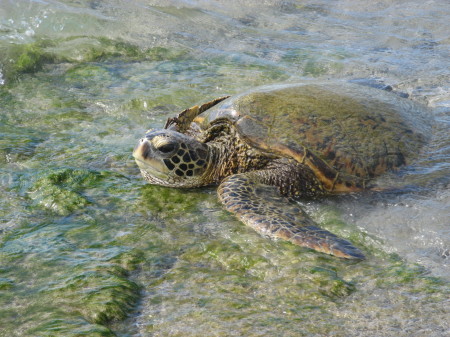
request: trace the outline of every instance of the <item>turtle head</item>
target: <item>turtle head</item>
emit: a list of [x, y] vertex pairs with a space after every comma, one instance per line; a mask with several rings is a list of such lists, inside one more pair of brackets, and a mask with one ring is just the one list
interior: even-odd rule
[[187, 135], [171, 130], [164, 129], [162, 130], [151, 130], [141, 139], [133, 151], [133, 155], [144, 177], [149, 183], [173, 187], [194, 187], [207, 184], [203, 177], [208, 165], [209, 155], [208, 146]]

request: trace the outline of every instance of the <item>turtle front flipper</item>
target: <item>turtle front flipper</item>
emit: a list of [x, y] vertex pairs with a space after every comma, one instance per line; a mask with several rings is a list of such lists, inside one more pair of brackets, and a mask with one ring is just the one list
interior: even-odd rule
[[230, 97], [231, 96], [224, 96], [200, 105], [200, 106], [196, 105], [190, 108], [184, 110], [175, 117], [172, 117], [167, 120], [164, 129], [171, 129], [183, 133], [188, 130], [191, 123], [196, 117], [205, 111], [216, 105], [222, 101]]
[[297, 245], [310, 248], [317, 251], [343, 258], [352, 259], [365, 259], [361, 251], [349, 242], [323, 229], [319, 228], [309, 216], [287, 198], [280, 195], [276, 187], [262, 183], [257, 172], [250, 172], [230, 176], [223, 181], [219, 187], [218, 192], [219, 198], [228, 211], [232, 212], [243, 222], [265, 236], [287, 240]]

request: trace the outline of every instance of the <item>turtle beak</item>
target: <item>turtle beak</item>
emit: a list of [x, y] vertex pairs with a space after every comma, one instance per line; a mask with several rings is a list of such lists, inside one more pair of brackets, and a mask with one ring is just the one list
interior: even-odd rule
[[133, 151], [133, 157], [137, 160], [141, 161], [145, 161], [146, 159], [150, 158], [151, 150], [150, 144], [146, 137], [140, 139], [139, 143], [136, 146]]
[[152, 147], [148, 139], [145, 137], [139, 140], [139, 142], [133, 151], [133, 156], [138, 166], [142, 169], [155, 172], [156, 171], [162, 173], [166, 173], [167, 169], [161, 161], [154, 158]]

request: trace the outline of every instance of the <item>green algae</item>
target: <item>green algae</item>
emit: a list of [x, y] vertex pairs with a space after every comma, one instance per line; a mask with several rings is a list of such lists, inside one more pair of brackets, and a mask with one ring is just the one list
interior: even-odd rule
[[70, 68], [65, 74], [64, 80], [74, 86], [79, 87], [86, 87], [93, 83], [102, 83], [104, 84], [112, 82], [112, 74], [103, 66], [98, 64], [84, 63], [81, 64], [77, 64]]
[[42, 37], [31, 43], [21, 44], [3, 45], [0, 54], [0, 62], [3, 64], [4, 76], [7, 82], [16, 80], [21, 74], [34, 73], [42, 69], [46, 64], [57, 63], [71, 63], [76, 64], [81, 63], [98, 62], [113, 59], [118, 59], [130, 61], [141, 61], [145, 60], [149, 61], [178, 60], [183, 59], [187, 54], [187, 50], [161, 47], [160, 46], [144, 49], [126, 42], [109, 39], [104, 37], [72, 36], [67, 38], [51, 39]]
[[355, 226], [343, 220], [343, 215], [336, 207], [328, 205], [326, 203], [319, 205], [319, 211], [310, 213], [310, 214], [316, 222], [320, 223], [322, 227], [337, 235], [350, 241], [357, 247], [361, 248], [366, 256], [370, 258], [375, 257], [388, 259], [391, 257], [381, 249], [383, 242], [378, 238], [363, 231], [357, 230]]
[[209, 196], [194, 190], [188, 190], [184, 191], [166, 187], [146, 185], [143, 189], [142, 198], [143, 208], [162, 218], [169, 218], [178, 217], [185, 214], [185, 212], [194, 213], [197, 208], [200, 201], [204, 200]]
[[338, 276], [337, 269], [332, 267], [333, 268], [319, 267], [315, 267], [311, 270], [311, 274], [315, 276], [310, 279], [318, 285], [320, 293], [332, 298], [339, 297], [344, 297], [348, 296], [353, 293], [356, 289], [355, 283], [346, 281]]
[[[24, 191], [36, 190], [47, 198], [55, 198], [60, 212], [51, 211], [47, 214], [34, 210], [41, 223], [26, 223], [8, 236], [2, 243], [0, 257], [1, 264], [9, 267], [1, 271], [5, 280], [16, 280], [13, 285], [15, 292], [16, 302], [21, 307], [20, 316], [25, 319], [17, 319], [18, 312], [16, 308], [2, 309], [0, 315], [8, 326], [21, 325], [24, 335], [61, 336], [111, 336], [115, 335], [106, 325], [113, 321], [123, 320], [133, 311], [139, 298], [140, 286], [130, 279], [130, 275], [143, 261], [142, 252], [118, 244], [108, 235], [103, 235], [113, 222], [107, 215], [100, 216], [94, 208], [76, 215], [68, 216], [74, 210], [73, 202], [79, 200], [70, 193], [78, 195], [87, 200], [86, 191], [94, 190], [101, 185], [112, 192], [116, 179], [123, 179], [120, 175], [83, 169], [59, 168], [39, 172], [30, 179], [29, 173], [23, 177], [20, 186]], [[96, 194], [102, 207], [108, 207], [108, 195]], [[71, 202], [61, 201], [61, 190], [68, 190]], [[11, 302], [11, 297], [0, 295], [0, 303], [5, 304]], [[46, 219], [59, 220], [49, 224]]]
[[52, 211], [61, 215], [67, 215], [76, 210], [84, 208], [91, 203], [82, 193], [84, 189], [94, 185], [102, 178], [102, 173], [90, 170], [85, 170], [66, 168], [61, 169], [51, 170], [48, 172], [43, 172], [30, 187], [28, 191], [29, 197], [33, 200], [33, 204]]
[[72, 302], [73, 309], [77, 308], [82, 315], [89, 321], [99, 324], [104, 324], [113, 320], [123, 320], [133, 308], [139, 296], [139, 286], [122, 275], [124, 271], [117, 273], [115, 269], [109, 267], [108, 271], [96, 270], [86, 270], [67, 279], [61, 280], [55, 288], [50, 287], [50, 295], [54, 297], [56, 302], [61, 296], [67, 301]]
[[19, 161], [32, 157], [35, 153], [36, 149], [41, 143], [45, 141], [48, 136], [46, 133], [27, 128], [20, 128], [12, 125], [4, 124], [0, 126], [0, 162], [5, 163]]
[[344, 70], [344, 65], [342, 61], [352, 56], [351, 54], [344, 52], [327, 53], [324, 55], [317, 55], [320, 51], [315, 51], [313, 47], [306, 49], [294, 49], [286, 52], [281, 59], [283, 63], [285, 63], [291, 67], [298, 67], [303, 76], [319, 77], [326, 74], [338, 73]]
[[[3, 104], [0, 107], [2, 114], [0, 119], [5, 125], [10, 127], [8, 131], [23, 130], [26, 137], [27, 130], [34, 133], [38, 138], [48, 138], [50, 132], [53, 136], [56, 132], [63, 132], [81, 121], [91, 121], [92, 117], [87, 110], [87, 107], [82, 97], [77, 97], [63, 87], [62, 79], [57, 76], [48, 76], [48, 74], [43, 74], [42, 78], [31, 77], [14, 88], [11, 84], [0, 89], [0, 98]], [[4, 93], [5, 99], [3, 99], [1, 93]]]
[[[142, 281], [155, 295], [146, 298], [143, 304], [143, 333], [160, 334], [169, 331], [190, 336], [189, 331], [234, 331], [251, 336], [260, 336], [269, 334], [292, 335], [330, 334], [345, 335], [345, 318], [337, 318], [336, 312], [352, 303], [356, 312], [361, 300], [354, 302], [354, 296], [360, 297], [363, 293], [386, 291], [396, 285], [397, 294], [394, 301], [392, 312], [400, 310], [401, 306], [408, 302], [406, 293], [417, 291], [425, 297], [424, 285], [433, 295], [429, 300], [430, 305], [444, 301], [447, 285], [430, 279], [420, 270], [386, 254], [377, 253], [369, 256], [370, 261], [358, 263], [344, 261], [305, 250], [288, 243], [277, 242], [271, 243], [237, 222], [225, 221], [226, 226], [231, 226], [231, 236], [218, 238], [196, 231], [186, 233], [192, 237], [186, 239], [182, 233], [176, 237], [183, 249], [163, 262], [151, 265], [156, 269], [151, 279]], [[208, 218], [202, 220], [204, 226], [217, 226], [226, 219], [225, 212], [209, 213]], [[339, 215], [333, 208], [327, 206], [318, 218], [323, 218], [328, 228]], [[190, 222], [198, 222], [197, 209], [192, 206], [186, 215], [188, 220], [182, 222], [191, 228]], [[348, 234], [349, 226], [340, 221], [336, 226]], [[193, 240], [192, 235], [198, 236], [200, 243], [186, 244]], [[178, 206], [173, 216], [179, 219], [177, 210], [182, 211]], [[163, 309], [165, 315], [162, 321], [160, 313]], [[163, 231], [174, 232], [167, 226]], [[417, 315], [418, 307], [411, 310]], [[374, 284], [373, 279], [379, 279], [379, 283]], [[301, 328], [293, 328], [301, 322]], [[173, 201], [178, 200], [176, 196], [171, 196]], [[236, 233], [232, 223], [238, 227]], [[155, 199], [147, 199], [151, 204]], [[251, 322], [252, 329], [246, 323]]]
[[[264, 265], [265, 273], [256, 272], [258, 265], [248, 268], [229, 268], [234, 262], [233, 257], [221, 256], [221, 261], [207, 252], [204, 256], [191, 254], [195, 251], [191, 248], [180, 256], [175, 265], [159, 279], [158, 283], [151, 283], [151, 288], [159, 295], [144, 304], [147, 321], [142, 322], [146, 327], [145, 332], [157, 334], [167, 331], [189, 331], [193, 326], [191, 322], [204, 331], [212, 332], [216, 330], [225, 331], [236, 328], [239, 333], [251, 336], [259, 336], [276, 331], [282, 335], [301, 335], [337, 333], [337, 335], [345, 335], [344, 327], [345, 323], [336, 318], [336, 310], [353, 302], [357, 311], [360, 302], [354, 303], [352, 298], [356, 294], [360, 295], [365, 282], [370, 284], [374, 276], [371, 271], [376, 265], [389, 268], [390, 262], [377, 260], [371, 263], [372, 267], [365, 265], [353, 265], [345, 271], [342, 264], [331, 259], [295, 255], [286, 257], [287, 266], [266, 259]], [[423, 276], [403, 263], [402, 266], [416, 276], [397, 288], [398, 295], [391, 298], [401, 302], [400, 307], [394, 305], [393, 311], [399, 310], [405, 301], [406, 293], [413, 289]], [[388, 282], [383, 285], [375, 285], [364, 291], [378, 291], [382, 289], [389, 289]], [[429, 299], [430, 303], [441, 303], [444, 299], [443, 295]], [[159, 320], [158, 311], [164, 309], [165, 321]], [[279, 246], [278, 251], [282, 255], [287, 255], [287, 251]], [[242, 251], [254, 251], [255, 247], [242, 247]], [[253, 330], [247, 330], [246, 322], [252, 322]], [[295, 329], [295, 322], [301, 322], [302, 329]], [[229, 246], [225, 240], [222, 245]], [[395, 283], [396, 278], [390, 278]]]
[[[229, 86], [235, 89], [238, 82], [240, 86], [250, 88], [268, 83], [281, 82], [286, 81], [289, 77], [286, 72], [286, 70], [269, 63], [259, 62], [255, 62], [255, 58], [249, 58], [236, 56], [234, 57], [214, 57], [212, 60], [217, 70], [216, 69], [218, 83], [221, 87], [225, 87]], [[222, 80], [227, 77], [231, 77], [235, 83], [235, 85], [230, 85]]]
[[448, 288], [448, 283], [444, 280], [428, 275], [428, 271], [422, 266], [415, 264], [406, 263], [394, 255], [391, 259], [392, 264], [381, 270], [376, 273], [376, 285], [382, 288], [392, 288], [390, 289], [400, 288], [405, 285], [408, 285], [409, 292], [424, 295], [430, 300], [443, 300], [450, 292], [450, 288]]
[[50, 63], [53, 61], [53, 57], [45, 52], [42, 45], [37, 43], [29, 43], [31, 44], [9, 45], [3, 45], [2, 52], [0, 52], [0, 61], [3, 66], [3, 71], [6, 82], [16, 79], [19, 74], [24, 73], [33, 73], [42, 69], [45, 63]]
[[215, 261], [220, 268], [231, 271], [239, 271], [243, 272], [252, 268], [255, 264], [267, 262], [267, 260], [262, 257], [255, 256], [247, 253], [237, 244], [231, 243], [227, 245], [223, 245], [223, 241], [219, 240], [214, 241], [210, 240], [210, 241], [195, 248], [191, 249], [183, 255], [184, 258], [192, 262], [200, 258], [204, 259], [205, 257], [209, 260]]
[[55, 56], [56, 62], [67, 62], [71, 63], [90, 62], [100, 61], [112, 58], [125, 58], [131, 60], [139, 59], [140, 60], [144, 59], [149, 56], [150, 52], [142, 50], [138, 47], [125, 42], [113, 40], [103, 37], [94, 38], [96, 37], [78, 36], [80, 37], [73, 36], [66, 39], [53, 40], [50, 46], [46, 46], [45, 50], [49, 53]]
[[[122, 320], [134, 309], [140, 293], [140, 287], [129, 279], [130, 274], [141, 261], [139, 253], [134, 254], [132, 249], [120, 247], [82, 248], [72, 235], [68, 235], [67, 229], [79, 228], [81, 224], [76, 223], [35, 226], [26, 230], [23, 235], [12, 238], [2, 248], [1, 263], [10, 266], [4, 273], [17, 279], [15, 286], [17, 299], [26, 309], [25, 317], [30, 317], [43, 310], [53, 313], [50, 317], [59, 312], [60, 320], [51, 318], [37, 329], [50, 335], [50, 331], [60, 331], [69, 335], [83, 335], [82, 331], [90, 331], [108, 336], [108, 329], [102, 325], [114, 320]], [[70, 318], [80, 317], [83, 326], [72, 326]], [[32, 276], [29, 272], [30, 267], [37, 270]], [[33, 280], [32, 284], [26, 286], [28, 280]], [[30, 334], [33, 335], [34, 328], [30, 327]], [[0, 302], [8, 299], [0, 296]]]
[[17, 59], [15, 66], [15, 71], [19, 73], [25, 73], [30, 72], [28, 73], [34, 72], [41, 69], [43, 64], [46, 62], [50, 62], [51, 58], [44, 53], [37, 46], [33, 45], [26, 45], [24, 49], [20, 51], [20, 55]]
[[0, 276], [0, 290], [5, 290], [10, 289], [14, 286], [14, 282], [11, 280], [7, 278], [1, 278]]
[[[321, 269], [312, 270], [317, 261], [313, 256], [299, 256], [295, 246], [288, 245], [280, 247], [284, 256], [264, 257], [266, 248], [261, 247], [258, 242], [249, 242], [244, 237], [241, 243], [233, 243], [223, 238], [215, 240], [202, 236], [205, 243], [187, 246], [169, 270], [159, 276], [158, 282], [152, 282], [151, 287], [160, 295], [145, 304], [146, 310], [149, 314], [149, 321], [144, 323], [147, 328], [146, 333], [157, 333], [165, 330], [174, 325], [174, 329], [182, 329], [177, 321], [190, 322], [194, 321], [208, 331], [213, 331], [215, 326], [226, 331], [234, 325], [242, 333], [246, 330], [242, 323], [249, 320], [260, 326], [271, 325], [270, 321], [281, 320], [279, 324], [290, 322], [296, 319], [301, 320], [299, 316], [299, 306], [324, 310], [324, 301], [330, 298], [339, 299], [347, 297], [357, 289], [352, 283], [344, 280], [337, 271], [328, 266]], [[160, 322], [157, 317], [153, 318], [159, 307], [164, 308], [168, 315], [165, 322]], [[281, 319], [280, 312], [291, 313], [294, 317]], [[165, 296], [157, 289], [165, 289], [170, 295]], [[284, 268], [278, 259], [282, 259], [287, 264]], [[273, 302], [278, 309], [267, 305]], [[267, 285], [272, 283], [278, 285], [272, 288]], [[271, 248], [276, 251], [276, 243]], [[210, 217], [208, 221], [215, 221]], [[261, 237], [261, 242], [266, 241]]]
[[118, 336], [105, 326], [91, 323], [82, 318], [72, 317], [71, 319], [63, 318], [54, 318], [49, 320], [35, 328], [30, 330], [29, 333], [35, 335], [49, 337], [80, 337], [84, 336], [93, 337], [111, 337]]
[[32, 44], [13, 45], [12, 47], [8, 52], [10, 59], [15, 60], [15, 62], [13, 65], [13, 72], [20, 73], [32, 73], [42, 69], [43, 64], [48, 63], [53, 61], [52, 56], [46, 53], [43, 48], [45, 48], [46, 43], [30, 43]]

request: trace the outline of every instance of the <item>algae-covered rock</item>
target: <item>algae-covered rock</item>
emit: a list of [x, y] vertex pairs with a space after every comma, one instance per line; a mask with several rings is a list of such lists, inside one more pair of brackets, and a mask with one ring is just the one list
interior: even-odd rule
[[88, 321], [103, 324], [113, 320], [123, 320], [135, 305], [139, 295], [139, 286], [125, 277], [117, 274], [112, 271], [106, 271], [88, 270], [63, 280], [52, 293], [53, 296], [58, 295], [62, 296], [67, 300], [71, 300], [73, 308], [77, 308]]
[[[131, 278], [130, 274], [142, 261], [142, 253], [131, 248], [120, 246], [103, 241], [100, 245], [96, 242], [81, 242], [81, 238], [66, 234], [72, 230], [83, 227], [83, 223], [61, 221], [60, 223], [22, 227], [22, 235], [17, 235], [4, 245], [0, 255], [1, 264], [9, 267], [0, 269], [0, 291], [6, 291], [4, 296], [0, 296], [0, 317], [7, 326], [20, 326], [25, 336], [115, 336], [106, 326], [111, 322], [123, 320], [134, 310], [140, 294], [140, 287]], [[102, 227], [98, 224], [96, 231], [103, 231], [107, 224]], [[13, 301], [15, 305], [11, 307], [7, 304]], [[92, 246], [85, 248], [82, 244]], [[14, 293], [8, 290], [14, 288]]]
[[[88, 262], [87, 264], [76, 266], [68, 277], [60, 277], [42, 289], [42, 295], [48, 298], [53, 298], [54, 303], [70, 304], [70, 311], [80, 313], [87, 321], [103, 325], [111, 321], [117, 321], [125, 319], [136, 305], [140, 292], [140, 286], [129, 279], [129, 273], [142, 261], [131, 251], [120, 249], [105, 249], [100, 248], [87, 251], [85, 255], [94, 255], [100, 260], [96, 263]], [[130, 268], [126, 270], [123, 266]]]
[[76, 36], [68, 38], [54, 41], [51, 47], [46, 48], [46, 51], [54, 55], [57, 61], [75, 63], [100, 61], [113, 58], [121, 58], [128, 61], [138, 61], [149, 60], [153, 61], [172, 60], [179, 59], [186, 55], [186, 51], [182, 49], [172, 49], [161, 47], [154, 47], [147, 49], [141, 48], [133, 44], [118, 40], [114, 40], [103, 37]]
[[4, 77], [6, 82], [15, 79], [20, 73], [32, 73], [42, 69], [43, 65], [54, 61], [54, 56], [45, 51], [45, 44], [35, 43], [31, 43], [29, 44], [14, 44], [0, 45], [0, 65], [2, 65]]
[[2, 65], [3, 78], [8, 82], [14, 80], [23, 73], [33, 73], [42, 69], [46, 64], [67, 62], [68, 63], [86, 63], [106, 60], [109, 59], [122, 59], [128, 61], [156, 61], [182, 59], [187, 53], [184, 49], [173, 49], [161, 47], [156, 47], [145, 49], [123, 41], [110, 39], [103, 37], [72, 36], [67, 38], [51, 39], [42, 37], [31, 43], [21, 44], [0, 44], [0, 65]]
[[384, 289], [391, 289], [407, 287], [409, 292], [425, 294], [430, 300], [434, 297], [435, 298], [444, 299], [446, 295], [450, 294], [449, 284], [446, 280], [431, 276], [428, 275], [429, 273], [424, 267], [417, 264], [410, 264], [403, 261], [393, 253], [389, 260], [390, 264], [384, 268], [375, 271], [374, 275], [374, 279], [377, 286]]
[[158, 186], [147, 185], [143, 187], [142, 202], [143, 209], [150, 210], [153, 214], [157, 214], [159, 217], [172, 219], [175, 217], [185, 215], [187, 211], [194, 213], [200, 202], [206, 199], [209, 196], [196, 190], [188, 191], [178, 190], [170, 188]]
[[60, 169], [44, 171], [33, 183], [29, 188], [28, 192], [28, 196], [33, 200], [33, 204], [52, 211], [61, 215], [66, 215], [74, 211], [83, 208], [92, 202], [83, 194], [83, 190], [93, 186], [104, 177], [103, 173], [95, 171], [83, 169], [78, 169], [64, 168]]
[[85, 63], [81, 63], [75, 65], [68, 70], [65, 74], [65, 81], [77, 87], [84, 87], [88, 86], [91, 82], [103, 83], [107, 83], [111, 81], [112, 76], [108, 70], [100, 64]]
[[280, 60], [291, 66], [297, 66], [304, 76], [318, 77], [322, 75], [342, 72], [344, 67], [341, 61], [352, 56], [350, 54], [343, 52], [325, 52], [324, 55], [317, 55], [321, 51], [307, 49], [301, 48], [303, 49], [293, 49], [286, 52]]
[[12, 288], [14, 286], [14, 282], [11, 280], [7, 278], [4, 278], [0, 277], [0, 290], [4, 290]]
[[30, 158], [35, 153], [36, 147], [44, 141], [48, 136], [46, 133], [33, 130], [5, 124], [1, 124], [0, 127], [0, 163], [8, 163], [22, 160]]
[[27, 332], [31, 335], [36, 335], [44, 337], [80, 337], [84, 336], [89, 337], [112, 337], [117, 336], [112, 331], [103, 325], [91, 323], [81, 317], [76, 317], [68, 318], [61, 315], [64, 318], [52, 318]]
[[344, 297], [348, 296], [356, 290], [355, 284], [351, 282], [346, 281], [342, 278], [338, 276], [336, 268], [315, 267], [311, 271], [311, 280], [318, 285], [318, 289], [320, 293], [324, 295], [332, 298], [337, 297]]
[[230, 243], [225, 246], [222, 241], [218, 240], [212, 241], [212, 240], [204, 244], [188, 251], [183, 256], [183, 258], [189, 260], [194, 263], [200, 259], [208, 258], [216, 263], [222, 268], [226, 270], [244, 272], [250, 269], [259, 263], [267, 263], [268, 261], [263, 256], [259, 256], [252, 254], [250, 254], [244, 250], [237, 244]]

